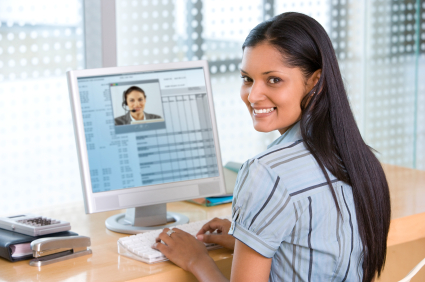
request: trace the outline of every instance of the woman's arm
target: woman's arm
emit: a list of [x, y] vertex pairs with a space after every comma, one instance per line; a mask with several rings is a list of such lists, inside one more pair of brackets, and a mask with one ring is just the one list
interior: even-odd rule
[[[198, 280], [202, 282], [217, 281], [228, 281], [219, 270], [215, 263], [209, 255], [205, 247], [201, 242], [197, 240], [191, 235], [179, 229], [175, 228], [175, 232], [169, 236], [165, 233], [169, 230], [167, 228], [160, 234], [156, 244], [153, 247], [161, 252], [173, 262], [184, 269], [193, 273]], [[271, 265], [271, 258], [266, 258], [241, 242], [236, 240], [232, 266], [231, 281], [260, 281], [268, 281]], [[161, 239], [165, 244], [160, 243]]]
[[236, 239], [231, 273], [231, 281], [256, 281], [260, 282], [269, 280], [272, 259], [263, 256], [240, 241]]
[[167, 235], [168, 228], [165, 228], [163, 232], [160, 234], [152, 248], [156, 249], [163, 253], [168, 259], [185, 270], [192, 272], [199, 281], [214, 281], [221, 282], [228, 281], [220, 271], [214, 261], [209, 255], [205, 245], [188, 233], [176, 228], [173, 229], [174, 231], [171, 236]]
[[[248, 281], [253, 281], [257, 282], [268, 281], [270, 273], [272, 258], [266, 258], [255, 251], [240, 241], [236, 239], [231, 274], [231, 282]], [[212, 281], [228, 281], [222, 274], [212, 259], [208, 256], [208, 260], [195, 262], [190, 269], [190, 270], [200, 282]]]

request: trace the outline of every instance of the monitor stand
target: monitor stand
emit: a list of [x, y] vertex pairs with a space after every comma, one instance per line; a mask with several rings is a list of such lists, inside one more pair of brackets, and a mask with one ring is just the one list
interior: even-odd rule
[[184, 224], [189, 222], [189, 218], [187, 216], [177, 213], [166, 211], [166, 204], [158, 204], [154, 205], [132, 208], [127, 209], [125, 213], [118, 214], [110, 217], [105, 221], [105, 225], [109, 230], [121, 233], [134, 234], [150, 231], [166, 228], [169, 228], [178, 225]]

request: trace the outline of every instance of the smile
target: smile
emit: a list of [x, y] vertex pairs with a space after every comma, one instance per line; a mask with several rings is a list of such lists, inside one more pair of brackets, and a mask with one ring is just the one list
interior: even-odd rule
[[253, 113], [256, 114], [260, 114], [269, 113], [273, 112], [276, 108], [272, 107], [272, 108], [255, 109], [253, 109]]

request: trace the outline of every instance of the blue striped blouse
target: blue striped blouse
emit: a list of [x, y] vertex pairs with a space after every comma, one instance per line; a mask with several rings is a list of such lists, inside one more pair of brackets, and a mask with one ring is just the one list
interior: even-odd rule
[[244, 163], [238, 175], [232, 208], [233, 213], [230, 234], [265, 257], [272, 258], [272, 263], [269, 281], [362, 281], [362, 248], [357, 226], [356, 215], [351, 186], [337, 179], [328, 171], [342, 214], [338, 213], [328, 184], [324, 175], [315, 159], [307, 149], [302, 140], [298, 122], [271, 144], [267, 150]]

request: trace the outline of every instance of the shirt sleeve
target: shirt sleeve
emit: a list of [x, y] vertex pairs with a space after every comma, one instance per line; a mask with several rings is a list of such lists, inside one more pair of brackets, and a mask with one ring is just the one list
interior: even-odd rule
[[270, 258], [274, 256], [284, 238], [290, 235], [295, 225], [296, 221], [294, 210], [290, 195], [284, 185], [282, 180], [274, 171], [257, 159], [246, 161], [239, 172], [235, 188], [234, 198], [232, 208], [232, 223], [229, 234], [264, 256]]

